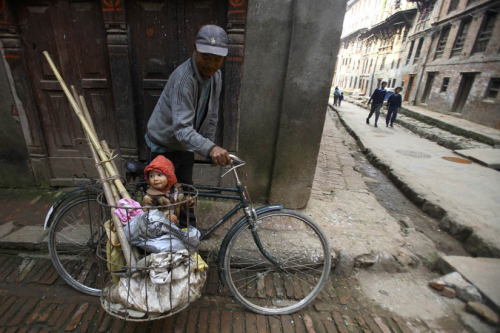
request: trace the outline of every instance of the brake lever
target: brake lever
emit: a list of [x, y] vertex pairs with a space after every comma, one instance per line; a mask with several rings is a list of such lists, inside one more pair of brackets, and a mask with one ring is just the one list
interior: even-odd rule
[[240, 167], [245, 165], [247, 163], [245, 162], [242, 163], [237, 165], [233, 165], [232, 168], [231, 168], [220, 177], [222, 178], [232, 171]]

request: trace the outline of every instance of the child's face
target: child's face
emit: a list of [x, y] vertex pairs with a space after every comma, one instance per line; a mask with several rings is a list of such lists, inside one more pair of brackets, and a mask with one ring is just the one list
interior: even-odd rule
[[155, 189], [159, 190], [163, 190], [166, 188], [168, 184], [168, 180], [167, 176], [163, 173], [156, 171], [151, 171], [148, 173], [149, 181], [149, 185]]

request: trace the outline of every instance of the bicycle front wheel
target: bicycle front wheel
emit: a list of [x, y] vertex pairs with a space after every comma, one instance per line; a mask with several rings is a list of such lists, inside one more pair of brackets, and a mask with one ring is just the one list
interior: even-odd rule
[[308, 217], [292, 210], [282, 210], [278, 212], [272, 212], [259, 215], [256, 224], [256, 233], [262, 249], [275, 259], [274, 265], [261, 251], [249, 223], [242, 225], [234, 234], [230, 240], [224, 256], [224, 277], [232, 294], [247, 308], [257, 313], [268, 315], [279, 315], [292, 313], [310, 304], [321, 291], [327, 281], [331, 266], [331, 257], [328, 242], [324, 234], [318, 226]]
[[99, 259], [96, 253], [98, 242], [100, 236], [105, 238], [105, 233], [101, 230], [100, 215], [100, 208], [95, 195], [84, 195], [75, 198], [62, 206], [55, 216], [49, 232], [49, 250], [52, 262], [60, 275], [67, 283], [81, 292], [95, 296], [100, 296], [100, 288], [102, 281], [100, 281]]

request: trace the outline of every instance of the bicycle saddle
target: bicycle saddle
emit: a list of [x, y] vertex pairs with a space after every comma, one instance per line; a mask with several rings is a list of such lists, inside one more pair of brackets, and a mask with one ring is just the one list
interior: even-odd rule
[[147, 165], [139, 161], [126, 160], [125, 165], [124, 165], [126, 170], [133, 175], [136, 176], [142, 177], [146, 166]]

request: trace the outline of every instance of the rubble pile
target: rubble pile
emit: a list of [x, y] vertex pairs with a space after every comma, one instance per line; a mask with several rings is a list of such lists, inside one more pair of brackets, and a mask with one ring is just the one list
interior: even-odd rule
[[466, 311], [475, 314], [490, 325], [499, 325], [500, 321], [499, 316], [491, 309], [483, 303], [483, 298], [477, 288], [473, 285], [465, 280], [459, 272], [453, 272], [433, 280], [429, 282], [429, 286], [438, 291], [440, 291], [442, 296], [450, 298], [457, 298], [465, 302], [466, 302]]

